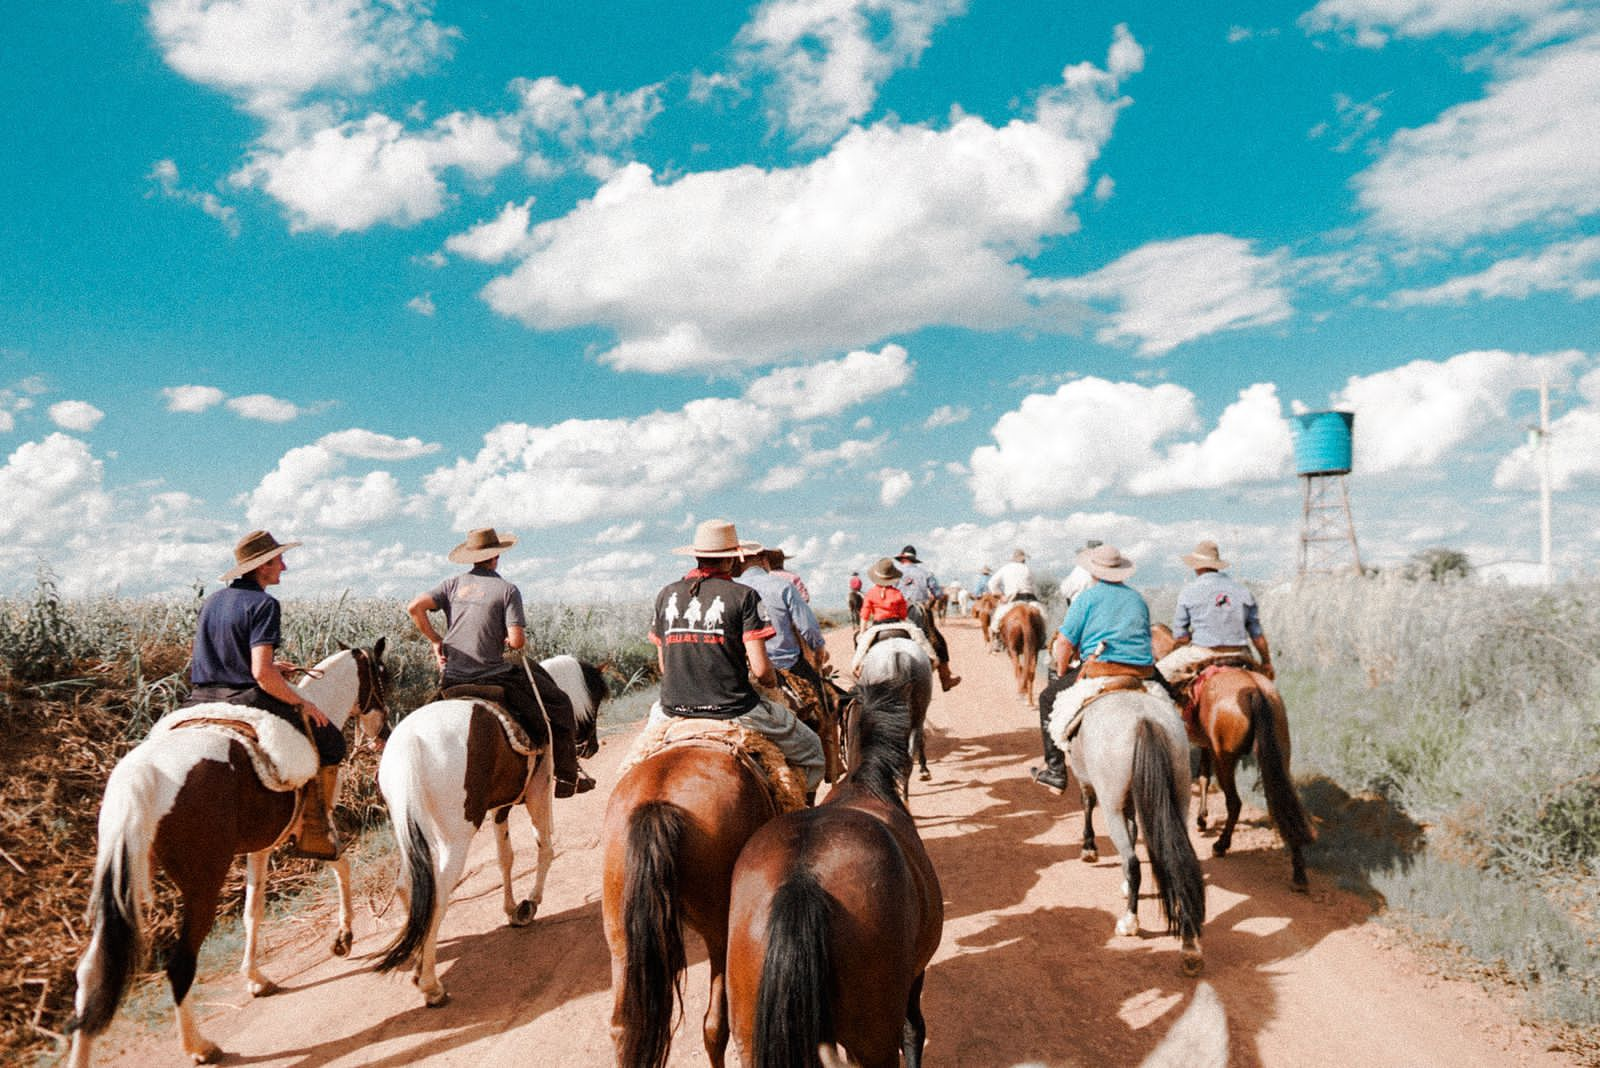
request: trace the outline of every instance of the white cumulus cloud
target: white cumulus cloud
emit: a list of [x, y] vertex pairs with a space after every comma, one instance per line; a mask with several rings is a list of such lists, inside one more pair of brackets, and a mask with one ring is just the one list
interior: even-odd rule
[[[1551, 486], [1557, 490], [1566, 490], [1581, 482], [1593, 483], [1600, 479], [1600, 366], [1588, 372], [1579, 383], [1579, 394], [1586, 402], [1551, 421], [1549, 438]], [[1494, 484], [1500, 489], [1529, 489], [1538, 486], [1540, 458], [1531, 441], [1518, 447], [1498, 464], [1494, 476]]]
[[914, 480], [908, 471], [894, 468], [884, 468], [877, 473], [876, 477], [880, 485], [879, 499], [884, 508], [894, 508], [910, 491], [914, 485]]
[[266, 422], [279, 423], [291, 421], [301, 415], [301, 410], [291, 402], [265, 394], [251, 394], [231, 398], [226, 401], [226, 406], [236, 414], [243, 418]]
[[940, 405], [933, 410], [925, 420], [923, 424], [924, 429], [932, 430], [954, 425], [964, 422], [972, 415], [970, 409], [965, 406], [949, 405]]
[[104, 412], [88, 402], [77, 400], [67, 400], [51, 404], [47, 410], [50, 420], [63, 429], [78, 432], [87, 432], [92, 430], [100, 423], [104, 416]]
[[496, 217], [479, 223], [462, 233], [453, 235], [446, 239], [445, 247], [448, 251], [482, 263], [499, 263], [526, 250], [533, 200], [531, 197], [520, 203], [508, 202]]
[[223, 402], [227, 396], [225, 392], [214, 387], [201, 385], [182, 385], [163, 388], [161, 392], [167, 401], [167, 410], [171, 412], [188, 413], [197, 413], [202, 412]]
[[1461, 304], [1475, 297], [1486, 299], [1503, 298], [1522, 299], [1536, 292], [1563, 292], [1578, 300], [1600, 297], [1600, 279], [1593, 276], [1595, 265], [1600, 262], [1600, 237], [1589, 237], [1556, 243], [1531, 254], [1499, 260], [1483, 271], [1458, 277], [1432, 287], [1398, 291], [1390, 300], [1397, 306]]
[[57, 432], [39, 441], [26, 442], [14, 450], [0, 469], [0, 499], [7, 503], [0, 511], [0, 538], [28, 546], [42, 545], [64, 533], [93, 527], [111, 511], [111, 497], [102, 489], [103, 465], [82, 440]]
[[1570, 0], [1322, 0], [1301, 18], [1301, 23], [1310, 33], [1338, 31], [1350, 33], [1358, 45], [1381, 48], [1392, 37], [1418, 38], [1446, 33], [1461, 34], [1487, 32], [1534, 24], [1576, 7]]
[[757, 379], [746, 389], [745, 398], [766, 408], [783, 412], [795, 419], [809, 419], [834, 415], [868, 398], [900, 387], [910, 380], [913, 368], [902, 345], [888, 344], [880, 352], [854, 351], [842, 358], [774, 372]]
[[1127, 485], [1134, 494], [1157, 494], [1191, 489], [1212, 488], [1277, 478], [1288, 471], [1293, 448], [1292, 431], [1283, 415], [1275, 384], [1260, 382], [1240, 392], [1238, 399], [1223, 411], [1215, 428], [1204, 439], [1194, 442], [1181, 442], [1169, 447], [1159, 465], [1135, 473]]
[[361, 429], [349, 429], [324, 436], [313, 444], [290, 449], [251, 492], [243, 496], [248, 520], [255, 526], [296, 530], [307, 529], [350, 530], [394, 519], [409, 503], [396, 478], [387, 471], [371, 471], [361, 475], [343, 474], [349, 459], [404, 461], [437, 451], [438, 447], [413, 437], [401, 439]]

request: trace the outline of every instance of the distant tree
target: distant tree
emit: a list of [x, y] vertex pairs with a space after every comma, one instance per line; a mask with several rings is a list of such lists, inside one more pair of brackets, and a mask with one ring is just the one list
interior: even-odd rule
[[1412, 580], [1442, 582], [1461, 580], [1469, 577], [1473, 567], [1466, 553], [1445, 547], [1434, 547], [1413, 553], [1405, 569], [1406, 576]]

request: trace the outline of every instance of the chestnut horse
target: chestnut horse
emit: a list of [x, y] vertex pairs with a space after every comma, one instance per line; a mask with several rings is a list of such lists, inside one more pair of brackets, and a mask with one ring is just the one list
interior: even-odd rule
[[1046, 628], [1043, 606], [1035, 601], [1021, 601], [1006, 610], [1000, 621], [999, 640], [1011, 659], [1018, 693], [1030, 707], [1036, 706], [1033, 688], [1040, 652], [1045, 648]]
[[611, 1029], [618, 1064], [624, 1068], [662, 1068], [670, 1050], [675, 992], [680, 994], [686, 963], [683, 927], [692, 927], [705, 943], [711, 973], [709, 1003], [703, 1023], [704, 1043], [712, 1065], [722, 1068], [729, 1036], [724, 974], [730, 886], [735, 861], [747, 840], [778, 812], [771, 791], [748, 762], [728, 751], [690, 743], [673, 744], [634, 765], [618, 782], [608, 802], [603, 827], [603, 921], [612, 960], [613, 1011]]
[[1067, 747], [1073, 770], [1080, 784], [1084, 809], [1081, 859], [1090, 863], [1099, 860], [1092, 818], [1097, 803], [1106, 806], [1109, 835], [1122, 862], [1126, 911], [1116, 924], [1117, 934], [1134, 935], [1140, 931], [1137, 909], [1141, 877], [1140, 862], [1134, 846], [1138, 830], [1142, 828], [1168, 931], [1180, 935], [1182, 973], [1192, 976], [1203, 970], [1200, 936], [1205, 910], [1203, 877], [1186, 829], [1189, 782], [1188, 744], [1182, 722], [1168, 700], [1141, 691], [1107, 692], [1084, 705], [1080, 729]]
[[944, 919], [940, 882], [901, 797], [910, 770], [907, 743], [911, 723], [903, 683], [861, 683], [850, 702], [850, 771], [821, 806], [781, 816], [762, 827], [746, 845], [734, 870], [728, 929], [727, 990], [733, 1031], [746, 1068], [811, 1068], [820, 1064], [819, 1046], [842, 1046], [851, 1063], [870, 1068], [892, 1068], [903, 1057], [908, 1068], [920, 1066], [926, 1028], [920, 1002], [926, 968], [940, 941]]
[[[1198, 678], [1195, 739], [1201, 749], [1200, 796], [1196, 823], [1202, 832], [1208, 828], [1208, 798], [1212, 770], [1224, 796], [1226, 812], [1224, 826], [1212, 849], [1218, 858], [1227, 854], [1242, 805], [1236, 782], [1237, 762], [1253, 752], [1270, 816], [1291, 856], [1292, 889], [1303, 892], [1308, 888], [1303, 849], [1316, 839], [1290, 775], [1291, 743], [1285, 706], [1274, 684], [1262, 674], [1241, 667], [1229, 666], [1215, 669]], [[1152, 641], [1156, 657], [1163, 657], [1176, 646], [1171, 631], [1164, 624], [1152, 626]]]
[[991, 652], [996, 651], [993, 643], [994, 637], [991, 632], [991, 623], [995, 609], [999, 602], [999, 595], [991, 592], [979, 596], [973, 603], [973, 616], [978, 620], [985, 649]]
[[[199, 949], [210, 931], [233, 856], [247, 854], [243, 972], [252, 996], [264, 996], [277, 988], [257, 967], [258, 935], [264, 913], [263, 889], [269, 852], [286, 835], [296, 810], [296, 793], [263, 787], [244, 745], [228, 733], [201, 726], [164, 732], [134, 748], [113, 768], [102, 803], [90, 906], [91, 942], [79, 964], [69, 1063], [75, 1068], [88, 1065], [92, 1042], [110, 1023], [145, 947], [143, 925], [152, 895], [152, 861], [175, 882], [182, 901], [182, 926], [167, 963], [181, 1045], [186, 1056], [197, 1064], [217, 1061], [222, 1051], [198, 1031], [187, 997], [193, 982]], [[379, 739], [387, 730], [382, 637], [371, 650], [342, 650], [318, 663], [294, 689], [319, 707], [338, 728], [354, 713], [364, 733]], [[352, 913], [348, 859], [331, 861], [338, 881], [341, 920], [331, 951], [342, 957], [350, 950]], [[218, 719], [227, 719], [235, 705], [213, 705]]]
[[[461, 878], [471, 841], [486, 819], [492, 816], [502, 879], [503, 907], [510, 927], [528, 927], [536, 915], [553, 854], [553, 773], [548, 755], [549, 733], [534, 741], [533, 753], [523, 754], [512, 748], [498, 718], [479, 700], [448, 698], [419, 707], [397, 725], [379, 768], [379, 784], [391, 816], [400, 859], [401, 889], [407, 908], [406, 920], [375, 966], [380, 973], [409, 966], [427, 1007], [442, 1007], [449, 998], [436, 973], [436, 942], [452, 891]], [[573, 704], [578, 756], [588, 757], [598, 750], [596, 734], [599, 705], [608, 693], [599, 668], [562, 654], [540, 662]], [[532, 896], [517, 903], [511, 889], [512, 852], [508, 823], [509, 809], [520, 802], [525, 806], [536, 833], [536, 871]]]

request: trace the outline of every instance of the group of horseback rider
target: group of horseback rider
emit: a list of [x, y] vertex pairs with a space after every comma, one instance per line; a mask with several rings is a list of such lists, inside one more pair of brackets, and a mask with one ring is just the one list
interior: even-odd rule
[[1270, 647], [1261, 626], [1256, 598], [1244, 585], [1225, 573], [1229, 566], [1213, 540], [1201, 540], [1192, 552], [1179, 557], [1197, 576], [1181, 589], [1171, 629], [1177, 647], [1159, 661], [1154, 658], [1149, 609], [1142, 595], [1126, 584], [1136, 567], [1117, 547], [1090, 540], [1077, 555], [1075, 567], [1060, 589], [1068, 608], [1050, 649], [1053, 680], [1038, 697], [1044, 766], [1029, 768], [1034, 779], [1042, 785], [1064, 790], [1068, 782], [1062, 744], [1072, 736], [1075, 718], [1083, 705], [1110, 686], [1139, 682], [1150, 693], [1171, 697], [1180, 708], [1186, 703], [1182, 689], [1210, 663], [1247, 657], [1253, 648], [1258, 672], [1270, 680], [1273, 675]]

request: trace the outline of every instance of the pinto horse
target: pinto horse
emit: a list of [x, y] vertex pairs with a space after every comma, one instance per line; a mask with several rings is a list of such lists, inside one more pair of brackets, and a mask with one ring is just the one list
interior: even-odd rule
[[[1290, 772], [1291, 743], [1285, 706], [1274, 684], [1260, 673], [1231, 665], [1204, 671], [1195, 681], [1196, 722], [1192, 733], [1201, 750], [1199, 803], [1196, 822], [1202, 832], [1208, 828], [1208, 798], [1213, 770], [1224, 797], [1226, 813], [1223, 829], [1212, 848], [1218, 858], [1227, 854], [1242, 805], [1236, 782], [1236, 765], [1247, 753], [1254, 755], [1269, 813], [1290, 854], [1293, 890], [1304, 892], [1308, 888], [1303, 849], [1315, 840], [1315, 833], [1294, 787]], [[1171, 631], [1161, 623], [1152, 626], [1152, 642], [1158, 658], [1176, 648]]]
[[[503, 906], [510, 927], [527, 927], [535, 917], [553, 855], [553, 774], [548, 752], [548, 733], [526, 754], [513, 749], [496, 715], [478, 699], [446, 699], [420, 707], [397, 725], [378, 770], [379, 784], [392, 818], [401, 864], [401, 890], [408, 908], [405, 922], [375, 966], [381, 973], [408, 966], [428, 1008], [444, 1006], [449, 997], [436, 972], [436, 940], [453, 890], [461, 877], [471, 840], [487, 818], [492, 817], [502, 878]], [[599, 749], [596, 734], [599, 707], [607, 692], [600, 668], [563, 654], [540, 662], [572, 702], [575, 714], [577, 754], [590, 757]], [[533, 896], [517, 903], [512, 892], [512, 854], [508, 823], [510, 808], [524, 803], [535, 831], [537, 858]]]
[[932, 778], [926, 759], [925, 725], [932, 692], [932, 666], [920, 645], [910, 638], [881, 638], [868, 651], [862, 661], [859, 677], [861, 683], [889, 685], [903, 689], [909, 712], [908, 753], [919, 766], [919, 778], [925, 781]]
[[703, 1023], [704, 1044], [714, 1068], [723, 1067], [729, 1035], [724, 975], [730, 886], [735, 861], [748, 839], [778, 812], [771, 790], [751, 765], [730, 751], [687, 743], [669, 746], [640, 761], [621, 778], [608, 801], [603, 828], [603, 921], [612, 960], [613, 1011], [611, 1029], [618, 1064], [624, 1068], [662, 1068], [670, 1051], [675, 991], [680, 995], [686, 962], [683, 927], [691, 927], [704, 941], [711, 970], [709, 1003]]
[[1136, 935], [1140, 929], [1137, 910], [1141, 873], [1135, 846], [1138, 828], [1142, 828], [1169, 933], [1179, 933], [1183, 974], [1198, 975], [1203, 966], [1199, 937], [1205, 910], [1203, 877], [1185, 826], [1189, 784], [1188, 744], [1183, 725], [1167, 701], [1139, 690], [1104, 693], [1084, 706], [1080, 729], [1068, 746], [1072, 767], [1081, 785], [1084, 826], [1081, 859], [1091, 863], [1099, 860], [1092, 818], [1097, 802], [1106, 806], [1109, 835], [1122, 862], [1127, 909], [1116, 925], [1118, 935]]
[[[182, 901], [182, 927], [165, 969], [171, 984], [181, 1045], [186, 1056], [197, 1064], [215, 1062], [222, 1054], [196, 1027], [187, 997], [193, 982], [199, 949], [210, 931], [232, 857], [246, 854], [245, 941], [242, 969], [253, 997], [273, 993], [277, 987], [257, 968], [258, 935], [264, 914], [263, 889], [269, 852], [287, 834], [297, 808], [295, 792], [270, 790], [263, 786], [243, 743], [223, 731], [199, 727], [164, 732], [132, 749], [112, 770], [101, 806], [90, 909], [91, 942], [79, 964], [69, 1063], [75, 1068], [87, 1066], [93, 1041], [109, 1024], [145, 949], [143, 923], [152, 895], [152, 861], [175, 882]], [[318, 663], [294, 689], [319, 707], [338, 728], [354, 713], [364, 733], [381, 739], [387, 728], [382, 637], [371, 650], [342, 650]], [[340, 920], [332, 951], [342, 957], [351, 949], [350, 863], [343, 857], [332, 862], [339, 888]], [[214, 706], [218, 720], [237, 714], [233, 705]]]
[[1045, 648], [1046, 626], [1043, 607], [1036, 601], [1022, 601], [1007, 609], [1000, 622], [999, 639], [1011, 659], [1018, 693], [1032, 708], [1035, 704], [1033, 689], [1039, 654]]
[[821, 806], [781, 816], [762, 827], [745, 847], [734, 870], [729, 921], [727, 988], [733, 1030], [743, 1063], [750, 1068], [810, 1068], [820, 1065], [819, 1046], [841, 1046], [852, 1064], [876, 1068], [920, 1065], [926, 1029], [920, 1002], [925, 970], [940, 941], [943, 922], [942, 892], [937, 876], [902, 797], [911, 766], [908, 751], [911, 716], [903, 682], [861, 682], [851, 702], [850, 771]]

